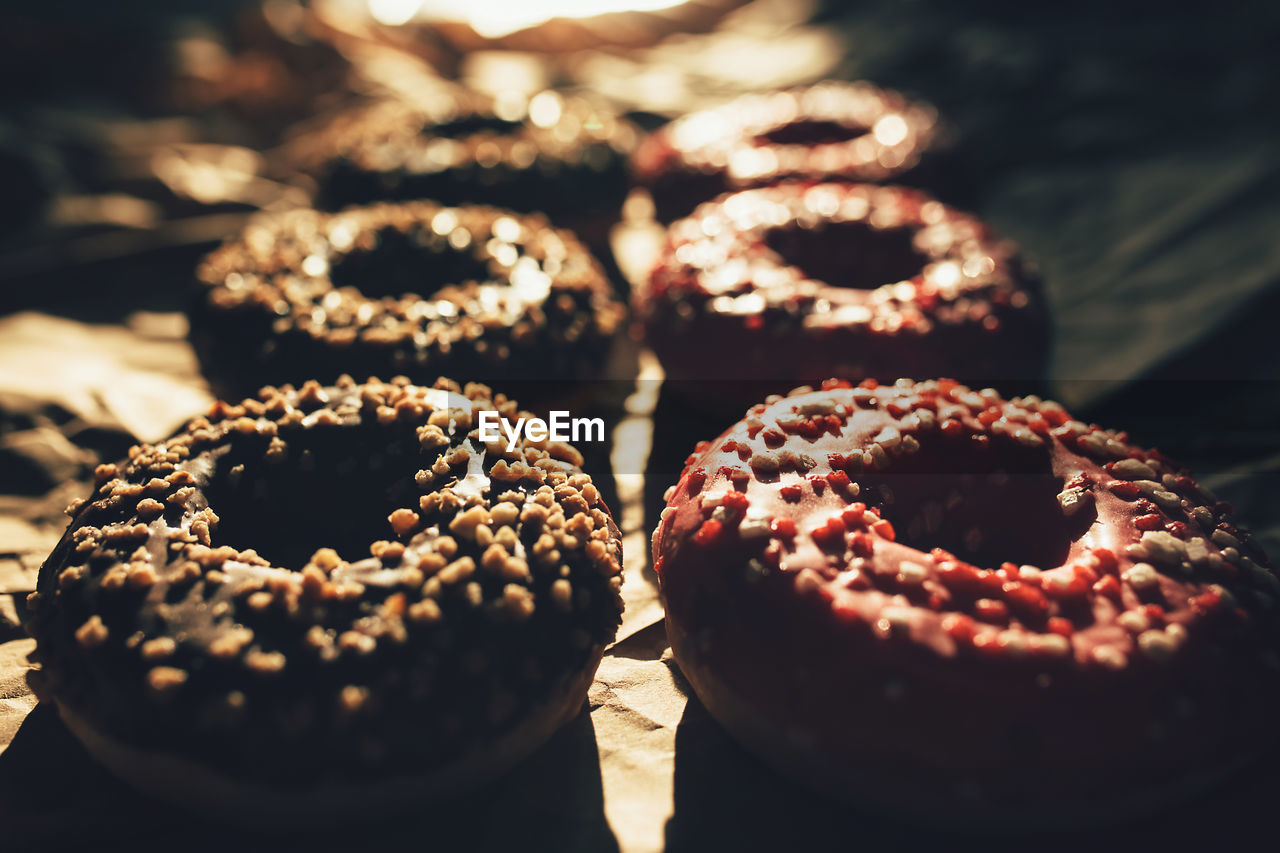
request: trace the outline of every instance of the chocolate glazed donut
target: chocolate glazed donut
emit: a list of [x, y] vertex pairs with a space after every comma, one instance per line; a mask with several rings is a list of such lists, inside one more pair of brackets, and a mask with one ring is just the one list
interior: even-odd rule
[[382, 201], [430, 199], [446, 204], [491, 204], [527, 213], [544, 212], [556, 226], [570, 229], [601, 258], [609, 257], [609, 228], [618, 221], [629, 186], [628, 160], [639, 138], [637, 128], [602, 105], [580, 96], [544, 91], [527, 98], [498, 98], [461, 89], [449, 89], [415, 99], [380, 101], [339, 115], [318, 131], [300, 136], [291, 146], [298, 166], [318, 182], [316, 205], [325, 211]]
[[1273, 744], [1280, 693], [1279, 631], [1274, 611], [1280, 580], [1231, 512], [1167, 457], [1130, 444], [1126, 435], [1075, 421], [1059, 405], [1032, 397], [1009, 400], [948, 381], [902, 382], [890, 386], [830, 384], [757, 406], [718, 439], [697, 449], [671, 492], [653, 543], [673, 653], [705, 706], [735, 737], [775, 767], [818, 789], [918, 819], [989, 826], [1069, 825], [1136, 815], [1206, 786]]
[[[846, 184], [784, 184], [725, 196], [670, 226], [666, 250], [635, 305], [648, 339], [671, 379], [689, 383], [700, 403], [739, 410], [765, 395], [830, 377], [891, 379], [903, 373], [956, 375], [985, 382], [1032, 382], [1042, 377], [1048, 349], [1048, 322], [1038, 280], [1012, 244], [997, 237], [984, 223], [912, 189]], [[759, 393], [743, 400], [748, 388]]]
[[935, 188], [956, 183], [954, 171], [939, 166], [949, 157], [950, 133], [940, 124], [932, 107], [864, 82], [825, 81], [808, 88], [741, 96], [725, 104], [682, 116], [644, 139], [631, 163], [636, 182], [651, 192], [658, 220], [666, 222], [689, 215], [698, 204], [724, 193], [791, 180], [892, 183]]
[[545, 382], [553, 395], [581, 380], [598, 375], [625, 311], [597, 262], [570, 233], [551, 229], [542, 217], [477, 206], [452, 208], [429, 202], [376, 205], [330, 214], [304, 209], [261, 218], [204, 259], [198, 271], [198, 291], [191, 310], [192, 334], [205, 373], [224, 397], [243, 396], [268, 383], [300, 383], [313, 377], [331, 383], [338, 375], [403, 375], [428, 384], [441, 374], [488, 382], [512, 394], [506, 383]]
[[477, 428], [483, 411], [516, 418], [516, 405], [477, 385], [461, 387], [441, 379], [434, 388], [343, 379], [337, 386], [270, 389], [235, 406], [221, 403], [170, 441], [134, 448], [127, 463], [101, 466], [93, 496], [70, 507], [71, 526], [41, 570], [28, 628], [37, 641], [33, 686], [99, 761], [138, 789], [197, 811], [252, 824], [334, 823], [407, 810], [491, 779], [533, 750], [580, 710], [603, 648], [615, 635], [621, 609], [620, 534], [573, 448], [560, 443], [484, 444]]

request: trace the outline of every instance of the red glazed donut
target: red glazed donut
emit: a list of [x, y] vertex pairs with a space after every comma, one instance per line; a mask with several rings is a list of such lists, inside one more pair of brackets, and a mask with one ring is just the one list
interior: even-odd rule
[[705, 706], [736, 738], [774, 766], [819, 789], [920, 818], [983, 825], [1067, 825], [1133, 815], [1209, 784], [1273, 742], [1280, 687], [1277, 622], [1271, 612], [1280, 584], [1263, 555], [1222, 504], [1159, 452], [1130, 445], [1125, 435], [1075, 421], [1056, 403], [977, 392], [951, 381], [901, 382], [891, 386], [830, 384], [756, 406], [716, 441], [699, 447], [671, 492], [652, 543], [674, 655]]
[[[855, 380], [944, 373], [982, 382], [1039, 377], [1047, 352], [1047, 321], [1037, 282], [1029, 276], [1013, 245], [994, 236], [985, 224], [912, 189], [845, 184], [783, 185], [734, 194], [701, 206], [695, 215], [671, 225], [664, 255], [636, 304], [648, 338], [670, 377], [679, 380], [758, 380], [768, 393], [834, 376]], [[740, 402], [740, 410], [762, 394]]]
[[728, 191], [768, 185], [787, 179], [914, 183], [921, 166], [936, 158], [946, 141], [933, 108], [864, 82], [827, 81], [808, 88], [742, 96], [725, 104], [681, 117], [651, 135], [642, 143], [632, 162], [636, 181], [651, 192], [659, 220], [666, 222], [688, 214], [697, 204]]

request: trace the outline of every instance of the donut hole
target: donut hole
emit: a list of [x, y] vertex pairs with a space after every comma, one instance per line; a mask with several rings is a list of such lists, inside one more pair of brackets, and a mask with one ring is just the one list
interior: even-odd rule
[[416, 506], [417, 490], [404, 455], [416, 451], [409, 439], [356, 441], [347, 429], [322, 430], [313, 427], [305, 436], [287, 439], [286, 459], [267, 462], [264, 446], [234, 445], [217, 460], [203, 494], [219, 520], [211, 534], [213, 546], [229, 545], [240, 550], [251, 548], [278, 567], [300, 570], [317, 549], [329, 547], [348, 560], [366, 559], [372, 542], [396, 538], [387, 518], [396, 508]]
[[1073, 518], [1065, 515], [1057, 499], [1065, 481], [1051, 473], [1046, 453], [1011, 453], [1007, 447], [996, 452], [977, 450], [967, 453], [932, 453], [922, 450], [915, 458], [895, 459], [893, 470], [861, 477], [862, 497], [877, 506], [894, 527], [899, 542], [926, 553], [940, 547], [963, 560], [983, 568], [997, 568], [1003, 561], [1049, 569], [1064, 564], [1073, 543], [1081, 537], [1095, 518], [1092, 512], [1078, 512]]
[[785, 263], [798, 269], [807, 277], [838, 287], [867, 290], [909, 279], [921, 273], [929, 259], [914, 247], [915, 230], [908, 228], [875, 229], [862, 222], [825, 222], [814, 228], [790, 227], [769, 229], [765, 235], [765, 242]]
[[522, 122], [505, 120], [494, 115], [480, 115], [463, 116], [444, 122], [423, 127], [423, 135], [433, 137], [441, 137], [453, 139], [459, 139], [478, 134], [513, 135], [523, 127]]
[[826, 120], [803, 119], [787, 123], [757, 136], [757, 141], [770, 144], [789, 145], [816, 145], [850, 141], [866, 134], [870, 128], [853, 122], [849, 124]]
[[428, 299], [445, 287], [470, 280], [483, 281], [490, 279], [492, 275], [486, 263], [476, 257], [472, 249], [457, 250], [446, 241], [407, 234], [394, 228], [383, 228], [375, 233], [376, 241], [372, 248], [354, 250], [333, 259], [329, 275], [334, 287], [352, 287], [369, 299], [394, 298], [409, 294]]

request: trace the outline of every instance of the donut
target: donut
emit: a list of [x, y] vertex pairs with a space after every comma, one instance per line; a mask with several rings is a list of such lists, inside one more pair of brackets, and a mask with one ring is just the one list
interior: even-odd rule
[[864, 82], [825, 81], [810, 87], [741, 96], [721, 105], [682, 116], [644, 139], [632, 160], [633, 179], [652, 194], [658, 220], [666, 222], [689, 215], [698, 204], [727, 192], [774, 184], [787, 180], [916, 183], [923, 178], [930, 183], [924, 170], [948, 148], [948, 136], [932, 107]]
[[262, 217], [204, 259], [197, 272], [198, 290], [191, 312], [192, 337], [207, 377], [225, 397], [248, 395], [264, 384], [300, 383], [314, 377], [330, 383], [340, 375], [403, 375], [427, 384], [440, 375], [462, 375], [477, 381], [556, 380], [557, 388], [596, 375], [626, 312], [596, 261], [571, 234], [550, 228], [542, 217], [477, 206], [447, 207], [429, 201], [352, 208], [336, 214], [300, 209]]
[[827, 793], [915, 819], [982, 826], [1069, 826], [1133, 816], [1208, 786], [1274, 742], [1280, 668], [1274, 610], [1280, 579], [1232, 512], [1165, 455], [1133, 445], [1125, 434], [1074, 420], [1060, 405], [1031, 396], [1008, 400], [946, 380], [879, 385], [869, 380], [855, 387], [837, 380], [759, 404], [715, 441], [698, 446], [668, 497], [652, 543], [672, 651], [700, 700], [734, 738], [778, 770]]
[[609, 227], [618, 220], [630, 184], [628, 160], [639, 138], [635, 127], [595, 101], [547, 90], [528, 97], [499, 97], [451, 88], [414, 98], [382, 100], [344, 112], [316, 131], [299, 135], [292, 155], [301, 170], [313, 176], [317, 186], [317, 207], [329, 210], [386, 200], [430, 199], [446, 204], [481, 203], [527, 212], [544, 212], [557, 226], [572, 229], [599, 254], [607, 252]]
[[434, 387], [343, 379], [336, 385], [270, 388], [235, 405], [220, 402], [168, 442], [134, 447], [125, 463], [99, 466], [93, 496], [70, 506], [71, 525], [40, 571], [28, 627], [36, 642], [34, 688], [97, 760], [147, 794], [229, 821], [268, 825], [324, 824], [394, 813], [484, 783], [532, 751], [580, 710], [598, 662], [620, 621], [620, 533], [573, 447], [559, 442], [485, 443], [479, 427], [488, 412], [516, 418], [517, 405], [479, 385], [438, 381]]
[[[1043, 372], [1048, 348], [1048, 322], [1037, 278], [1012, 244], [995, 236], [988, 226], [913, 189], [869, 185], [789, 183], [735, 193], [700, 206], [694, 215], [670, 225], [664, 250], [635, 306], [646, 336], [671, 379], [696, 382], [697, 394], [706, 399], [723, 398], [738, 411], [766, 394], [832, 377], [891, 379], [900, 374], [958, 375], [969, 381], [1034, 380]], [[751, 380], [759, 395], [744, 400], [727, 381]]]

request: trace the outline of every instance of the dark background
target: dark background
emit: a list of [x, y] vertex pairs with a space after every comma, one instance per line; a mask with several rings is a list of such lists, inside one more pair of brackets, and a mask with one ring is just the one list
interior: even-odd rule
[[[1039, 262], [1050, 296], [1056, 333], [1051, 390], [1083, 419], [1130, 430], [1134, 439], [1180, 459], [1236, 508], [1274, 554], [1280, 552], [1280, 334], [1280, 61], [1280, 5], [1237, 1], [1180, 4], [1077, 2], [1069, 4], [881, 0], [821, 4], [815, 19], [846, 36], [849, 47], [838, 76], [866, 79], [931, 100], [960, 131], [958, 195]], [[175, 35], [205, 31], [234, 50], [254, 40], [237, 21], [234, 2], [55, 2], [6, 4], [0, 23], [0, 315], [29, 308], [93, 322], [118, 322], [133, 309], [175, 310], [191, 266], [255, 204], [241, 200], [199, 204], [118, 163], [121, 128], [156, 134], [158, 118], [177, 115], [182, 89], [172, 89]], [[677, 763], [677, 817], [668, 828], [672, 847], [792, 846], [821, 841], [862, 848], [1029, 846], [1027, 840], [951, 838], [854, 814], [834, 824], [828, 807], [757, 782], [747, 759], [726, 748], [715, 775], [698, 762]], [[1269, 812], [1280, 790], [1269, 760], [1248, 775], [1177, 813], [1101, 833], [1035, 838], [1036, 847], [1268, 847]], [[204, 104], [184, 114], [169, 131], [188, 141], [207, 140], [267, 149], [292, 117], [287, 100], [253, 109]], [[60, 199], [118, 192], [149, 201], [155, 219], [148, 229], [50, 220]], [[297, 78], [321, 88], [333, 57], [316, 45], [288, 54]], [[717, 747], [714, 728], [694, 702], [677, 742], [690, 754]], [[728, 777], [731, 797], [706, 795]], [[793, 817], [784, 822], [761, 817], [780, 809]]]

